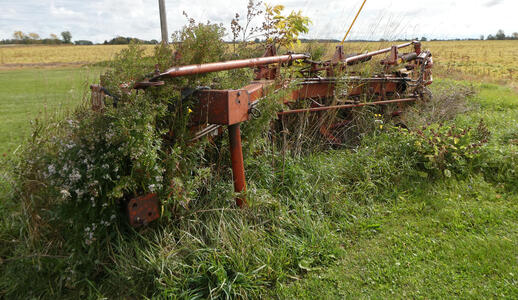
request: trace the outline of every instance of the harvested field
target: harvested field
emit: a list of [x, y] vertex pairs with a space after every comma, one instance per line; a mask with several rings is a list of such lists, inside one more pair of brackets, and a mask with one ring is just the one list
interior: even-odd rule
[[[518, 80], [518, 40], [511, 40], [507, 41], [438, 41], [424, 42], [424, 47], [431, 50], [435, 59], [434, 73], [445, 77], [453, 77], [457, 79], [479, 80], [501, 83], [511, 83], [515, 85]], [[6, 46], [0, 47], [0, 69], [9, 69], [43, 67], [59, 67], [95, 63], [109, 60], [122, 49], [126, 48], [126, 45], [95, 45], [91, 46]], [[387, 42], [351, 42], [345, 44], [346, 52], [361, 52], [388, 47], [394, 43]], [[326, 55], [331, 56], [334, 50], [335, 44], [322, 44], [326, 49]], [[155, 46], [151, 45], [144, 45], [147, 54], [151, 54]], [[304, 51], [307, 45], [302, 43], [297, 50]]]

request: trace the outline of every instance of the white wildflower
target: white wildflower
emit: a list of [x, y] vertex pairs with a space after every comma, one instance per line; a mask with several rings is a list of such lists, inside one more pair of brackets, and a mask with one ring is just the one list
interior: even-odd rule
[[55, 174], [55, 166], [51, 164], [51, 165], [48, 166], [49, 175], [51, 175]]
[[69, 180], [74, 183], [80, 180], [81, 179], [81, 175], [77, 169], [74, 169], [70, 175], [69, 176]]
[[111, 140], [115, 134], [110, 130], [111, 131], [107, 132], [105, 136], [107, 140]]
[[76, 189], [75, 192], [76, 193], [78, 198], [81, 198], [84, 193], [84, 192], [78, 189]]
[[64, 189], [60, 191], [61, 195], [62, 195], [63, 199], [66, 199], [70, 197], [71, 195], [68, 190]]

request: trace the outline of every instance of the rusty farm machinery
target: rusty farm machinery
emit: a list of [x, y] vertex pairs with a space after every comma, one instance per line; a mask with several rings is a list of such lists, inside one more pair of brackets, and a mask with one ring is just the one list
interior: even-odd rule
[[[165, 84], [164, 78], [186, 76], [244, 68], [254, 68], [254, 78], [249, 84], [239, 89], [226, 90], [198, 89], [192, 96], [198, 101], [190, 117], [189, 125], [192, 143], [207, 136], [221, 135], [225, 126], [228, 130], [232, 173], [235, 192], [239, 195], [236, 200], [236, 205], [243, 208], [247, 204], [245, 195], [246, 185], [241, 139], [240, 124], [251, 119], [256, 112], [257, 104], [270, 93], [292, 84], [288, 94], [281, 99], [285, 109], [277, 113], [279, 118], [283, 118], [298, 114], [317, 115], [330, 111], [346, 111], [356, 107], [386, 105], [393, 104], [397, 108], [391, 115], [398, 115], [407, 103], [425, 100], [429, 96], [427, 86], [432, 83], [431, 69], [433, 65], [432, 54], [427, 50], [423, 50], [420, 42], [414, 41], [371, 52], [345, 55], [343, 44], [337, 46], [331, 61], [313, 61], [308, 54], [289, 53], [284, 55], [277, 55], [274, 46], [268, 47], [262, 57], [194, 65], [174, 66], [162, 72], [157, 71], [154, 75], [132, 85], [133, 89], [144, 89]], [[136, 227], [147, 224], [159, 217], [160, 207], [158, 196], [152, 193], [129, 200], [127, 207], [130, 224]], [[319, 133], [331, 143], [339, 143], [339, 132], [347, 121], [342, 119], [338, 122], [319, 127]], [[101, 110], [104, 104], [103, 100], [107, 92], [101, 85], [92, 85], [92, 109]], [[382, 57], [378, 64], [380, 71], [365, 77], [355, 70], [377, 57]], [[300, 66], [297, 78], [280, 78], [282, 68], [295, 62]]]

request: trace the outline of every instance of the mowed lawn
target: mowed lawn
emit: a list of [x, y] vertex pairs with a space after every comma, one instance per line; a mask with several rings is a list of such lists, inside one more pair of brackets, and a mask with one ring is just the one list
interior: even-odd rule
[[0, 71], [0, 155], [11, 155], [31, 131], [30, 120], [44, 119], [65, 113], [76, 106], [84, 99], [88, 98], [89, 84], [98, 80], [101, 68], [70, 68], [66, 69], [31, 69]]

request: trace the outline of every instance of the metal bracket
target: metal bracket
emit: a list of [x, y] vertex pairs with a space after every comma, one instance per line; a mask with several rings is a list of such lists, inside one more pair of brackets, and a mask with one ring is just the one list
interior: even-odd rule
[[155, 220], [159, 218], [160, 215], [159, 210], [159, 203], [157, 195], [158, 194], [152, 193], [146, 195], [131, 199], [128, 204], [127, 208], [130, 225], [133, 227], [139, 227], [144, 226]]

